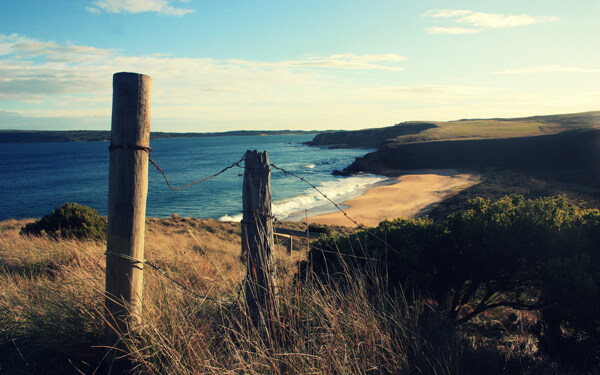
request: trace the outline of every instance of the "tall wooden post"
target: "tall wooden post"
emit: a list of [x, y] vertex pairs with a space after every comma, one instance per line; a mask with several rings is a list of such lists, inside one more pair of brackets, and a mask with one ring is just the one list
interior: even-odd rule
[[247, 151], [245, 157], [245, 166], [243, 186], [242, 252], [247, 257], [247, 273], [245, 281], [245, 294], [249, 313], [254, 323], [273, 328], [278, 320], [274, 256], [273, 255], [274, 247], [271, 205], [270, 174], [270, 168], [267, 152]]
[[113, 100], [109, 173], [108, 225], [106, 269], [106, 344], [112, 346], [117, 342], [119, 333], [125, 333], [134, 329], [141, 321], [143, 277], [144, 241], [146, 202], [148, 183], [148, 162], [150, 123], [151, 77], [134, 73], [116, 73], [113, 77]]

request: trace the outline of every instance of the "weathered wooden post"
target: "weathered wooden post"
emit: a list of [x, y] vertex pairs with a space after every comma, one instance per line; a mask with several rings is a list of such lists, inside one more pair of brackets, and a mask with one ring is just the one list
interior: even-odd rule
[[242, 252], [247, 257], [247, 273], [245, 281], [245, 292], [249, 315], [255, 324], [265, 325], [264, 327], [275, 328], [278, 318], [274, 256], [274, 247], [271, 205], [270, 172], [268, 153], [248, 150], [245, 156], [245, 166], [243, 186]]
[[148, 185], [148, 168], [150, 123], [151, 77], [135, 73], [116, 73], [113, 77], [113, 98], [109, 174], [107, 255], [106, 262], [106, 345], [113, 346], [118, 341], [119, 335], [135, 329], [141, 321], [143, 277], [144, 241], [146, 202]]

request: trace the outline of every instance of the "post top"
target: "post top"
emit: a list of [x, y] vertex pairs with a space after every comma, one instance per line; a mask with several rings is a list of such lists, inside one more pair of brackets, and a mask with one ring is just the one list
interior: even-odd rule
[[149, 76], [144, 74], [131, 72], [118, 72], [113, 74], [113, 79], [123, 79], [140, 78], [153, 79]]

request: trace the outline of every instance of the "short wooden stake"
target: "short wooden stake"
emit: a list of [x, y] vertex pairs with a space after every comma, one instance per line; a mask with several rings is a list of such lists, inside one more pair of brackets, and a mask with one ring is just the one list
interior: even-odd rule
[[151, 77], [134, 73], [116, 73], [113, 77], [113, 100], [109, 173], [108, 226], [106, 268], [106, 344], [110, 346], [115, 345], [121, 335], [135, 329], [141, 321], [143, 277], [144, 241], [146, 203], [148, 184], [148, 153], [150, 126]]
[[269, 328], [275, 328], [278, 320], [277, 299], [276, 294], [277, 290], [275, 273], [273, 229], [272, 221], [270, 179], [270, 167], [267, 152], [247, 151], [245, 157], [245, 168], [243, 186], [242, 252], [247, 257], [247, 273], [245, 281], [245, 292], [249, 315], [254, 323]]

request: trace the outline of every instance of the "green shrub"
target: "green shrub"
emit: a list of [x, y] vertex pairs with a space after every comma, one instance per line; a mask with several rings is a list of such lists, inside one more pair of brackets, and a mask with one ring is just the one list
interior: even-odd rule
[[525, 310], [539, 310], [541, 319], [540, 342], [547, 352], [556, 357], [560, 354], [570, 362], [589, 368], [599, 365], [597, 355], [600, 350], [600, 212], [596, 210], [582, 210], [568, 203], [564, 196], [529, 200], [519, 196], [503, 197], [495, 202], [480, 198], [472, 200], [467, 210], [456, 212], [441, 220], [421, 219], [399, 219], [381, 222], [377, 228], [365, 229], [344, 237], [323, 237], [313, 243], [314, 247], [309, 254], [310, 266], [315, 272], [329, 275], [375, 267], [386, 275], [389, 288], [401, 287], [405, 290], [418, 290], [418, 294], [432, 298], [450, 321], [459, 324], [469, 320], [486, 310], [501, 306]]
[[43, 217], [39, 220], [33, 223], [28, 224], [21, 228], [21, 234], [30, 235], [47, 235], [53, 238], [76, 238], [80, 239], [85, 238], [105, 240], [107, 231], [107, 219], [99, 215], [95, 209], [76, 203], [64, 203], [61, 207], [56, 209], [51, 213]]

